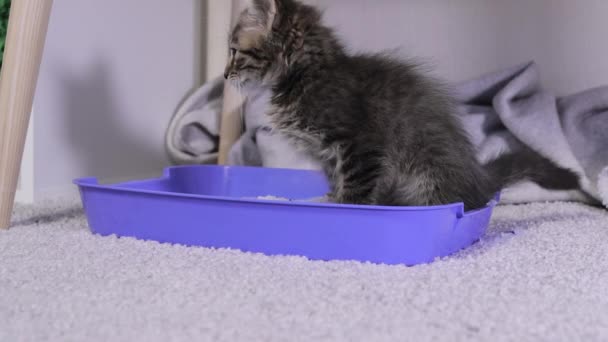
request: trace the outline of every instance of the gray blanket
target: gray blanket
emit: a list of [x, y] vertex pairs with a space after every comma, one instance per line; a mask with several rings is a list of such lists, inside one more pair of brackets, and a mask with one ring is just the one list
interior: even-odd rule
[[[460, 104], [459, 114], [473, 142], [478, 149], [478, 157], [482, 161], [519, 148], [524, 144], [563, 167], [574, 171], [579, 175], [583, 191], [548, 191], [531, 182], [525, 182], [504, 190], [502, 202], [513, 203], [565, 200], [608, 205], [608, 86], [589, 90], [569, 96], [559, 98], [544, 89], [541, 84], [537, 64], [531, 62], [492, 73], [453, 86], [454, 94]], [[202, 87], [183, 104], [171, 121], [166, 140], [169, 155], [176, 164], [203, 164], [217, 162], [219, 124], [223, 91], [223, 79], [219, 78]], [[318, 169], [318, 164], [303, 153], [295, 149], [279, 134], [271, 130], [265, 112], [269, 98], [268, 92], [262, 91], [249, 96], [244, 105], [245, 130], [230, 152], [229, 165], [240, 165], [310, 169]]]

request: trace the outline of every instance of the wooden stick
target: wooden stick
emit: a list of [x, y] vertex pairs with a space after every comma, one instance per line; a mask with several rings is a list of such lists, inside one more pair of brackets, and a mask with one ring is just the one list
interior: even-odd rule
[[52, 0], [13, 0], [10, 12], [7, 37], [0, 82], [0, 229], [5, 229], [9, 226], [18, 179], [27, 130], [35, 92], [52, 3]]
[[235, 88], [226, 82], [224, 88], [223, 104], [222, 111], [220, 133], [219, 149], [218, 164], [225, 165], [228, 163], [228, 157], [230, 150], [234, 144], [242, 134], [242, 129], [243, 125], [241, 113], [244, 102], [244, 98], [237, 92]]
[[[220, 133], [218, 164], [223, 165], [227, 164], [228, 160], [228, 155], [231, 148], [241, 135], [243, 124], [241, 116], [241, 112], [244, 100], [234, 87], [230, 85], [226, 81], [224, 88], [223, 105], [222, 109]], [[232, 16], [231, 25], [234, 24], [240, 13], [247, 4], [246, 0], [232, 0]], [[215, 28], [224, 30], [227, 28]]]

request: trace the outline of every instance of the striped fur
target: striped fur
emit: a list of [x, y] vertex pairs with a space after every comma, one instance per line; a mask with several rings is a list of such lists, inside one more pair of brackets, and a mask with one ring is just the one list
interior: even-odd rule
[[[321, 161], [332, 186], [330, 197], [339, 203], [386, 205], [433, 205], [464, 202], [466, 209], [483, 207], [503, 185], [539, 175], [532, 172], [518, 162], [534, 160], [539, 155], [510, 155], [484, 166], [477, 161], [473, 148], [455, 115], [455, 104], [441, 84], [424, 75], [415, 64], [399, 60], [387, 55], [349, 55], [332, 30], [321, 22], [321, 14], [316, 9], [293, 0], [253, 0], [252, 6], [243, 12], [230, 37], [231, 55], [224, 76], [242, 87], [269, 87], [273, 93], [269, 115], [275, 127], [290, 137], [294, 144], [304, 149]], [[541, 164], [558, 171], [570, 181], [566, 186], [578, 187], [575, 174], [549, 164]], [[512, 174], [506, 175], [500, 170], [507, 170]]]

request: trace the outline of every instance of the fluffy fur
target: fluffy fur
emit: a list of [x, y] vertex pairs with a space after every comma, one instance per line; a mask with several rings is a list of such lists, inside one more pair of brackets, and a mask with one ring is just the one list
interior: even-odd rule
[[[484, 166], [477, 161], [474, 150], [456, 116], [455, 104], [442, 85], [426, 76], [413, 64], [384, 55], [349, 55], [331, 29], [324, 25], [317, 9], [293, 0], [253, 0], [251, 6], [243, 12], [230, 37], [230, 58], [224, 76], [239, 87], [270, 87], [273, 93], [269, 114], [274, 126], [315, 157], [320, 160], [331, 184], [330, 199], [338, 203], [385, 205], [433, 205], [464, 202], [466, 209], [483, 207], [504, 185], [526, 178], [532, 179], [554, 188], [569, 188], [578, 186], [576, 175], [559, 168], [530, 150], [502, 157]], [[550, 182], [538, 173], [539, 168], [549, 171]]]

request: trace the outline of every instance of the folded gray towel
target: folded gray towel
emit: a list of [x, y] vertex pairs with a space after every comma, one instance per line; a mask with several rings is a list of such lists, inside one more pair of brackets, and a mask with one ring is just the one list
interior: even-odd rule
[[[478, 149], [478, 158], [483, 161], [501, 154], [521, 148], [523, 144], [543, 155], [562, 167], [570, 169], [579, 175], [583, 191], [549, 191], [531, 182], [523, 182], [506, 190], [502, 197], [502, 202], [517, 203], [540, 201], [569, 200], [596, 203], [600, 201], [608, 208], [608, 87], [599, 88], [560, 98], [543, 89], [540, 80], [538, 67], [533, 61], [454, 85], [454, 94], [460, 103], [460, 117], [473, 142]], [[223, 80], [219, 78], [204, 86], [187, 100], [174, 117], [167, 133], [167, 149], [174, 162], [181, 164], [214, 163], [217, 159], [219, 123]], [[245, 131], [230, 151], [229, 164], [304, 169], [318, 169], [318, 164], [306, 155], [289, 144], [284, 137], [270, 129], [265, 110], [268, 106], [269, 94], [266, 90], [250, 95], [244, 105]]]

